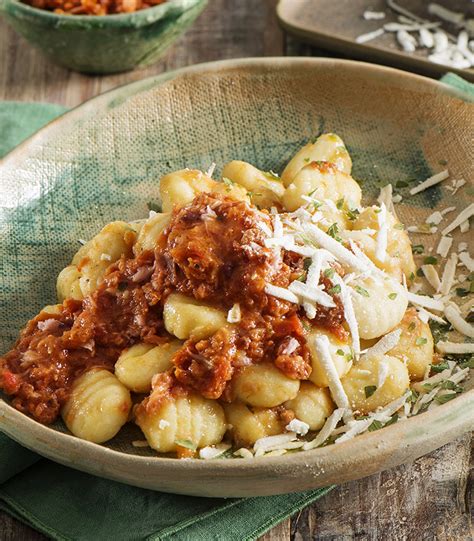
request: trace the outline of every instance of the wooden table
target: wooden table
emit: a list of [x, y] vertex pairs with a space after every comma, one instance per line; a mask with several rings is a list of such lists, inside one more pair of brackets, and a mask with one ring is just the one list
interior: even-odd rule
[[[472, 539], [473, 498], [474, 494], [472, 479], [472, 436], [468, 435], [412, 463], [359, 481], [346, 484], [335, 489], [324, 498], [267, 533], [262, 539], [266, 541], [300, 541], [310, 539], [338, 541], [352, 539], [393, 541], [410, 540], [427, 540], [466, 541]], [[240, 57], [294, 55], [322, 55], [320, 51], [284, 36], [278, 27], [274, 12], [276, 0], [210, 0], [208, 8], [195, 24], [158, 64], [139, 71], [103, 77], [90, 77], [67, 71], [50, 63], [0, 21], [0, 100], [8, 100], [53, 102], [67, 106], [74, 106], [91, 97], [117, 86], [169, 70], [201, 62]], [[5, 514], [0, 514], [0, 541], [34, 541], [46, 538]]]

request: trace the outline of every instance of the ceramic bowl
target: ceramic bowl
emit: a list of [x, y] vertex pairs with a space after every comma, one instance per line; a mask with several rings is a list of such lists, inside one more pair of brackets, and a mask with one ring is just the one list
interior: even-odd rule
[[34, 46], [40, 50], [52, 61], [75, 71], [100, 74], [122, 72], [154, 63], [160, 58], [168, 47], [191, 25], [207, 4], [207, 0], [170, 0], [157, 6], [132, 13], [102, 16], [62, 15], [31, 7], [17, 0], [0, 0], [0, 12], [11, 26]]
[[[453, 178], [472, 179], [473, 150], [470, 142], [474, 111], [458, 92], [438, 82], [388, 68], [341, 60], [298, 58], [229, 61], [198, 66], [124, 86], [92, 100], [56, 120], [14, 150], [0, 165], [0, 353], [10, 348], [21, 327], [45, 305], [55, 302], [55, 278], [79, 247], [78, 239], [90, 237], [107, 222], [117, 219], [130, 220], [148, 216], [147, 203], [158, 199], [158, 181], [162, 174], [186, 167], [207, 169], [213, 161], [220, 167], [230, 159], [244, 159], [265, 170], [279, 171], [301, 144], [323, 131], [335, 131], [345, 140], [354, 161], [354, 177], [362, 180], [367, 202], [376, 195], [380, 185], [389, 181], [423, 179], [439, 169], [446, 159]], [[105, 477], [156, 490], [204, 496], [256, 496], [303, 490], [362, 477], [421, 456], [474, 428], [474, 389], [431, 411], [339, 444], [280, 457], [201, 461], [158, 457], [149, 449], [132, 447], [131, 441], [143, 438], [136, 426], [127, 426], [115, 439], [101, 446], [71, 437], [60, 423], [48, 428], [21, 414], [0, 398], [0, 429], [23, 445], [63, 464]], [[408, 225], [431, 213], [433, 208], [467, 204], [466, 187], [454, 197], [442, 187], [403, 200], [407, 202], [396, 209]]]

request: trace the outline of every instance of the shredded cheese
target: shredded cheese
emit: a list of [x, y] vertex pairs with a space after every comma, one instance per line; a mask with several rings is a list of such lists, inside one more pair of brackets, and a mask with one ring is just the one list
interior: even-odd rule
[[419, 295], [411, 292], [407, 292], [408, 299], [412, 304], [433, 310], [438, 311], [444, 311], [444, 306], [443, 302], [437, 299], [423, 295]]
[[474, 270], [474, 261], [467, 252], [462, 252], [460, 253], [459, 254], [459, 259], [464, 266], [471, 272], [473, 272]]
[[443, 354], [461, 354], [474, 353], [474, 343], [456, 343], [448, 341], [439, 341], [436, 345], [437, 351]]
[[334, 307], [336, 306], [331, 296], [320, 288], [318, 287], [312, 287], [305, 283], [295, 280], [289, 285], [288, 290], [295, 295], [304, 299], [307, 301], [314, 302], [326, 307]]
[[426, 189], [439, 183], [448, 178], [449, 174], [448, 170], [444, 170], [430, 177], [415, 187], [410, 190], [410, 195], [414, 195], [425, 190]]
[[295, 418], [295, 419], [291, 420], [289, 424], [285, 427], [285, 429], [291, 432], [293, 432], [299, 435], [303, 436], [307, 434], [310, 428], [308, 424], [300, 420]]
[[231, 448], [231, 444], [217, 444], [219, 445], [204, 447], [199, 450], [199, 457], [204, 460], [208, 460], [216, 458], [224, 453]]
[[265, 292], [268, 294], [286, 301], [297, 304], [299, 303], [298, 297], [287, 289], [277, 286], [270, 284], [266, 284], [265, 288]]
[[366, 350], [365, 354], [367, 357], [374, 356], [381, 356], [385, 354], [394, 348], [398, 343], [400, 339], [401, 333], [401, 329], [397, 329], [392, 331], [384, 336], [375, 344], [371, 347]]
[[384, 34], [384, 30], [385, 29], [381, 28], [374, 31], [360, 35], [355, 39], [356, 43], [361, 44], [365, 43], [383, 35]]
[[421, 266], [421, 268], [428, 282], [433, 288], [435, 291], [439, 291], [441, 286], [441, 282], [438, 274], [434, 266], [430, 264]]
[[448, 254], [454, 240], [450, 237], [442, 236], [437, 247], [437, 254], [441, 255], [443, 257], [447, 257]]
[[328, 380], [331, 394], [338, 408], [343, 408], [346, 410], [350, 410], [349, 400], [342, 385], [336, 368], [329, 349], [329, 338], [325, 335], [315, 337], [314, 344], [316, 350], [318, 354], [318, 358]]
[[472, 203], [462, 211], [458, 214], [457, 218], [442, 231], [442, 235], [446, 235], [458, 227], [464, 222], [474, 215], [474, 203]]
[[[444, 268], [441, 281], [441, 285], [439, 289], [440, 293], [444, 295], [448, 295], [454, 283], [456, 268], [458, 257], [456, 253], [452, 253], [450, 257], [447, 261]], [[430, 308], [429, 305], [425, 307]]]
[[452, 303], [448, 303], [448, 304], [445, 308], [444, 313], [446, 318], [456, 330], [467, 337], [474, 338], [474, 327], [464, 320], [461, 315], [456, 305]]
[[377, 215], [377, 219], [379, 228], [376, 238], [376, 249], [375, 256], [380, 262], [384, 262], [386, 258], [387, 252], [388, 234], [387, 215], [387, 211], [386, 207], [383, 202], [380, 207], [380, 211]]
[[241, 313], [240, 304], [236, 302], [228, 312], [227, 317], [227, 321], [230, 323], [237, 323], [241, 321]]
[[329, 416], [325, 422], [322, 428], [317, 435], [312, 441], [308, 442], [303, 445], [303, 450], [310, 450], [320, 446], [329, 438], [342, 418], [345, 413], [345, 408], [338, 408]]
[[386, 380], [389, 373], [389, 369], [388, 365], [387, 360], [384, 356], [380, 361], [379, 366], [378, 377], [377, 388], [380, 389], [384, 384]]

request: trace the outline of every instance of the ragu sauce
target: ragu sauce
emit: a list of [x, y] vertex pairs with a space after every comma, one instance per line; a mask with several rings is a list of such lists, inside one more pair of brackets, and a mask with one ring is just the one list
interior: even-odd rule
[[[264, 228], [271, 225], [269, 214], [246, 203], [216, 194], [201, 194], [190, 204], [173, 212], [170, 224], [157, 241], [154, 252], [148, 251], [129, 259], [123, 258], [109, 267], [103, 281], [94, 293], [82, 301], [66, 300], [55, 315], [42, 312], [28, 323], [12, 350], [0, 358], [0, 389], [12, 397], [13, 406], [45, 424], [54, 422], [68, 397], [71, 385], [78, 376], [95, 366], [112, 370], [122, 350], [138, 342], [160, 344], [171, 339], [164, 326], [162, 314], [164, 301], [171, 292], [178, 292], [227, 311], [237, 302], [241, 309], [241, 320], [203, 340], [187, 340], [173, 358], [173, 368], [155, 382], [153, 397], [161, 387], [163, 394], [193, 389], [205, 397], [226, 400], [229, 396], [229, 384], [235, 371], [249, 364], [270, 360], [291, 379], [307, 379], [312, 371], [305, 335], [310, 325], [322, 327], [345, 339], [343, 308], [338, 298], [334, 297], [335, 308], [318, 307], [316, 318], [310, 322], [296, 305], [265, 294], [266, 283], [284, 287], [304, 273], [304, 258], [284, 250], [280, 253], [265, 246]], [[322, 277], [323, 287], [327, 292], [331, 284]]]

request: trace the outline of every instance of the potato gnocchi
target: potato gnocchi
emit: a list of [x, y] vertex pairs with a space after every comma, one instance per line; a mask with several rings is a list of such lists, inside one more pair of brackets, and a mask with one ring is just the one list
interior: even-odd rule
[[[361, 187], [351, 175], [352, 162], [344, 143], [336, 134], [324, 134], [295, 153], [280, 175], [263, 171], [244, 161], [234, 160], [224, 165], [219, 180], [198, 170], [186, 169], [164, 175], [159, 186], [162, 211], [131, 223], [112, 222], [81, 247], [57, 278], [58, 303], [44, 308], [26, 327], [14, 348], [0, 359], [0, 389], [12, 397], [14, 406], [47, 425], [61, 416], [68, 430], [77, 437], [100, 444], [116, 436], [126, 423], [136, 423], [143, 433], [147, 445], [156, 452], [181, 457], [215, 457], [220, 455], [247, 457], [341, 443], [362, 432], [374, 430], [453, 399], [470, 370], [437, 353], [428, 320], [443, 321], [444, 301], [407, 290], [407, 282], [414, 282], [416, 269], [409, 236], [392, 211], [391, 201], [363, 208]], [[456, 328], [470, 329], [452, 303], [445, 315]]]

